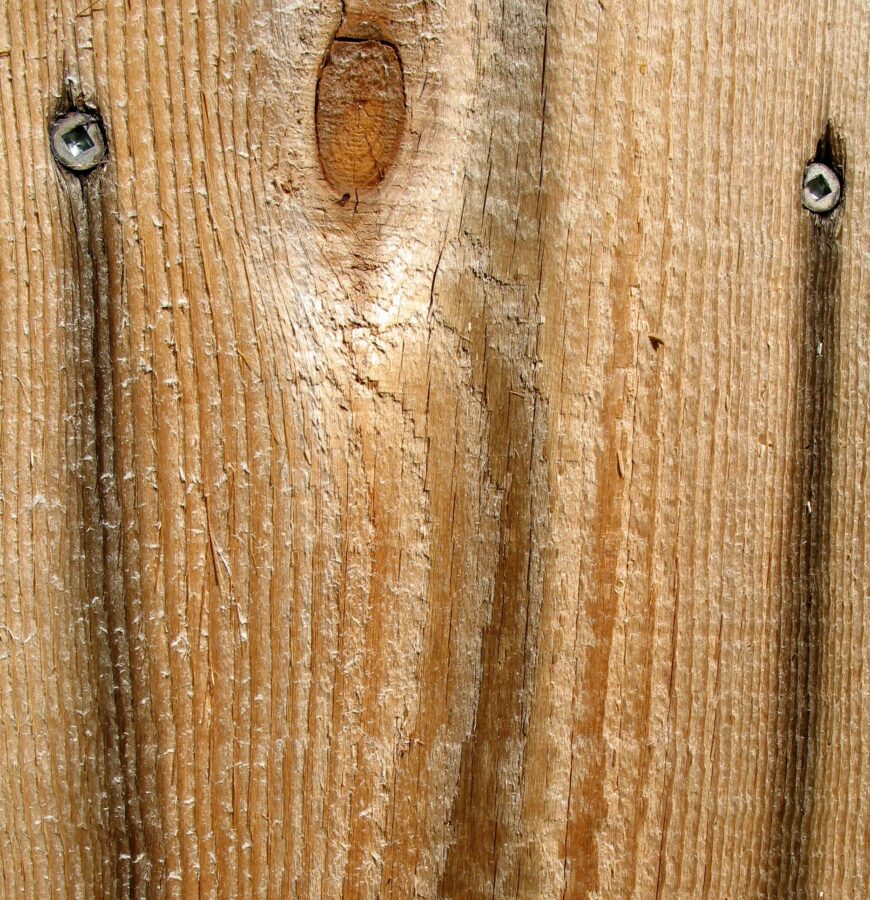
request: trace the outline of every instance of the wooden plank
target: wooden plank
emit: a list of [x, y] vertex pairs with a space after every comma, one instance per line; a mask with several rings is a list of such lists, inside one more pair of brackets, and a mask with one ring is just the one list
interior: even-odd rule
[[[870, 17], [862, 0], [796, 4], [549, 0], [321, 5], [261, 2], [2, 0], [0, 20], [0, 214], [8, 250], [0, 260], [0, 716], [0, 882], [4, 896], [863, 897], [870, 893], [870, 725], [863, 711], [870, 676], [867, 440], [870, 377], [867, 174]], [[48, 124], [70, 104], [100, 110], [109, 140], [108, 166], [84, 181], [60, 170], [49, 155]], [[844, 207], [823, 227], [800, 207], [801, 174], [829, 125], [846, 180]], [[389, 60], [371, 101], [356, 58]], [[326, 175], [319, 162], [314, 110], [331, 127]], [[336, 43], [344, 74], [328, 67]]]

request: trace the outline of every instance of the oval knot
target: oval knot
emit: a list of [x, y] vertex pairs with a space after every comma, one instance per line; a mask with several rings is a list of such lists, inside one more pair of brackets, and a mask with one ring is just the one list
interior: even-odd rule
[[387, 42], [375, 40], [352, 40], [337, 38], [333, 42], [318, 81], [315, 111], [315, 125], [320, 162], [327, 181], [339, 192], [347, 193], [373, 187], [380, 183], [398, 154], [405, 125], [405, 100], [403, 71], [396, 47]]

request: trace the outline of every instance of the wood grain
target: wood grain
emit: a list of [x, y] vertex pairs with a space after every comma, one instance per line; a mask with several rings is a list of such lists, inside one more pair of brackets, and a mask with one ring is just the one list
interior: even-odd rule
[[[0, 894], [5, 897], [791, 897], [862, 898], [870, 894], [870, 674], [867, 455], [870, 335], [868, 183], [870, 18], [864, 0], [696, 2], [527, 0], [302, 4], [259, 0], [0, 0], [0, 215], [5, 241], [0, 266]], [[350, 201], [323, 177], [315, 125], [317, 83], [331, 42], [346, 32], [374, 43], [387, 33], [401, 61], [406, 122], [382, 179]], [[56, 167], [47, 130], [59, 109], [86, 105], [101, 111], [110, 147], [107, 168], [83, 181]], [[821, 224], [800, 207], [801, 172], [830, 124], [847, 182], [837, 219]]]

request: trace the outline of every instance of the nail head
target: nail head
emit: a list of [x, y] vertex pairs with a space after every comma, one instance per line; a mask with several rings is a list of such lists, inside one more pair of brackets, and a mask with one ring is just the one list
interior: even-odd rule
[[805, 208], [812, 212], [819, 214], [825, 214], [831, 212], [840, 202], [842, 190], [840, 180], [834, 170], [822, 163], [811, 163], [804, 171], [802, 190], [802, 201]]
[[90, 113], [75, 111], [67, 114], [56, 120], [51, 127], [50, 137], [52, 150], [56, 159], [63, 167], [80, 174], [87, 173], [96, 167], [104, 160], [106, 153], [105, 139], [98, 118]]

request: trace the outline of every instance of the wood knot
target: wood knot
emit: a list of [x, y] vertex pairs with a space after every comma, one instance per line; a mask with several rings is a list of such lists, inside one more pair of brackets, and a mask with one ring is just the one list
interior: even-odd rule
[[374, 187], [381, 182], [398, 154], [405, 126], [405, 98], [403, 70], [396, 46], [386, 41], [380, 40], [336, 38], [332, 43], [318, 80], [315, 105], [315, 125], [319, 156], [324, 176], [332, 187], [342, 194]]

